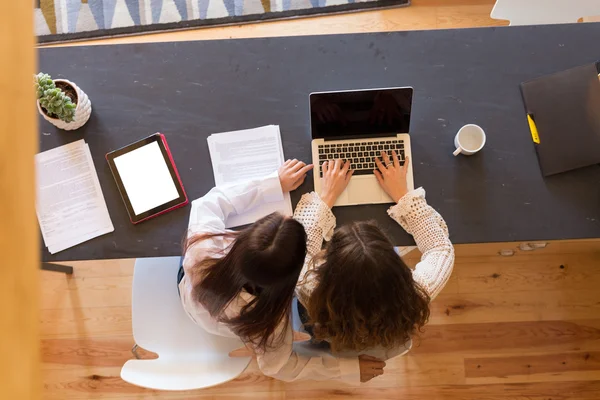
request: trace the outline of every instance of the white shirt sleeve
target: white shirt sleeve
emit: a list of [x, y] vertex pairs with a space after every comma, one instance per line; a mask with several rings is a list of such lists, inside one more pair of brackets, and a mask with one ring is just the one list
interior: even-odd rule
[[419, 188], [408, 193], [395, 205], [388, 210], [388, 214], [404, 228], [407, 232], [413, 236], [418, 247], [422, 254], [422, 258], [413, 271], [413, 277], [427, 292], [432, 300], [438, 295], [448, 281], [452, 273], [455, 255], [453, 246], [449, 238], [448, 226], [438, 212], [428, 205], [425, 199], [425, 192], [423, 188]]
[[284, 197], [279, 178], [278, 173], [274, 172], [263, 179], [257, 179], [237, 184], [214, 188], [204, 196], [192, 202], [188, 231], [188, 237], [196, 233], [221, 232], [225, 230], [225, 222], [228, 216], [242, 213], [264, 203], [281, 201]]

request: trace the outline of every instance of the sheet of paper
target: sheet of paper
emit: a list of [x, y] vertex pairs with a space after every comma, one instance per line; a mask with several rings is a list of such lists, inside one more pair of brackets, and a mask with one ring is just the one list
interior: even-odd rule
[[[217, 186], [236, 183], [251, 179], [263, 177], [277, 170], [284, 163], [284, 158], [279, 127], [274, 125], [239, 131], [209, 135], [208, 142], [215, 180]], [[239, 215], [231, 216], [226, 222], [226, 228], [235, 227], [251, 223], [273, 212], [280, 212], [286, 215], [292, 215], [292, 208], [290, 194], [286, 193], [283, 201], [264, 204]]]
[[91, 156], [89, 146], [82, 140], [35, 155], [37, 181], [36, 188], [36, 211], [44, 241], [49, 251], [53, 254], [101, 235], [114, 231]]

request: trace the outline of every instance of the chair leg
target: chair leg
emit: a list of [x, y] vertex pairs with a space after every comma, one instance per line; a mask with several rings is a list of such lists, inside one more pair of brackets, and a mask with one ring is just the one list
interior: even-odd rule
[[135, 343], [131, 350], [132, 353], [136, 359], [140, 359], [140, 357], [137, 351], [138, 349], [138, 345], [136, 344]]

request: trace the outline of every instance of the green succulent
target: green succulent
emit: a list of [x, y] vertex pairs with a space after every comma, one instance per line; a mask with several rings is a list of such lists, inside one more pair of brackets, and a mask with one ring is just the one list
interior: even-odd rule
[[74, 119], [76, 106], [66, 94], [59, 88], [54, 88], [45, 90], [42, 97], [39, 100], [41, 105], [47, 112], [50, 115], [60, 119], [65, 122], [72, 122]]
[[37, 97], [42, 108], [44, 108], [48, 115], [52, 117], [55, 117], [65, 122], [74, 122], [76, 105], [72, 101], [60, 88], [57, 88], [54, 82], [48, 74], [40, 73], [34, 76], [34, 84]]
[[34, 75], [34, 84], [36, 91], [37, 98], [39, 99], [43, 96], [45, 91], [49, 89], [55, 89], [55, 84], [50, 75], [43, 73], [39, 73], [36, 75]]

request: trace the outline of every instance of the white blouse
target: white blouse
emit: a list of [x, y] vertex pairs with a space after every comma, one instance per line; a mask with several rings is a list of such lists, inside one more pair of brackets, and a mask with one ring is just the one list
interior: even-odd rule
[[[412, 234], [423, 256], [413, 273], [414, 279], [424, 287], [433, 299], [441, 290], [450, 276], [454, 260], [454, 250], [448, 238], [448, 230], [441, 216], [426, 203], [424, 189], [417, 189], [404, 196], [399, 203], [388, 210], [388, 214]], [[294, 351], [295, 347], [303, 347], [293, 343], [291, 320], [287, 325], [282, 322], [273, 335], [278, 335], [285, 330], [284, 340], [279, 347], [257, 354], [258, 365], [263, 374], [285, 381], [308, 379], [315, 380], [330, 380], [335, 379], [355, 384], [360, 382], [358, 357], [337, 357], [325, 352], [311, 353]], [[192, 202], [188, 233], [188, 238], [198, 234], [226, 231], [225, 222], [228, 216], [242, 213], [262, 203], [279, 201], [284, 198], [277, 172], [265, 178], [231, 186], [214, 188], [204, 196]], [[296, 208], [294, 218], [303, 224], [307, 233], [308, 254], [301, 274], [297, 293], [301, 302], [305, 304], [316, 283], [303, 279], [311, 265], [311, 257], [320, 251], [324, 240], [330, 240], [336, 223], [335, 217], [327, 205], [313, 192], [303, 196]], [[183, 306], [190, 318], [209, 332], [222, 336], [237, 337], [228, 327], [211, 317], [207, 310], [192, 297], [193, 287], [199, 283], [199, 271], [193, 267], [207, 257], [215, 255], [229, 244], [226, 240], [216, 238], [197, 243], [187, 249], [183, 264], [185, 275], [179, 286]], [[243, 291], [224, 310], [226, 316], [231, 318], [239, 314], [242, 307], [252, 300], [252, 295]]]
[[[225, 222], [228, 216], [242, 213], [262, 203], [280, 201], [284, 199], [278, 175], [274, 173], [261, 180], [256, 180], [231, 186], [214, 188], [204, 196], [192, 202], [188, 233], [188, 238], [198, 234], [222, 232], [226, 231]], [[317, 380], [329, 380], [336, 379], [355, 384], [361, 380], [357, 359], [338, 358], [326, 353], [311, 356], [294, 352], [292, 325], [291, 321], [287, 325], [282, 322], [275, 332], [276, 337], [285, 330], [284, 340], [277, 349], [268, 349], [263, 353], [257, 353], [258, 366], [263, 374], [285, 381], [290, 381], [306, 379]], [[219, 238], [197, 242], [186, 251], [183, 264], [185, 275], [179, 285], [182, 304], [185, 310], [192, 320], [209, 332], [220, 336], [237, 337], [227, 326], [212, 318], [206, 309], [193, 298], [193, 287], [199, 283], [199, 271], [193, 267], [207, 257], [211, 256], [227, 247], [228, 242]], [[242, 290], [239, 296], [230, 303], [224, 311], [226, 316], [231, 318], [239, 314], [243, 306], [252, 301], [252, 295]]]

